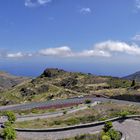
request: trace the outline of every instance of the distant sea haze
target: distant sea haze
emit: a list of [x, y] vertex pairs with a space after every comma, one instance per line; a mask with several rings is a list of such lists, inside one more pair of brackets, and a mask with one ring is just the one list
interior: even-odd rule
[[122, 77], [133, 73], [140, 70], [140, 68], [137, 67], [139, 66], [131, 66], [115, 65], [108, 65], [102, 64], [104, 65], [92, 64], [58, 64], [53, 63], [51, 64], [29, 64], [31, 65], [23, 64], [13, 64], [15, 65], [10, 64], [4, 65], [0, 65], [0, 71], [5, 71], [12, 74], [20, 76], [27, 76], [34, 77], [38, 76], [47, 68], [58, 68], [63, 69], [67, 71], [76, 72], [90, 73], [96, 75], [104, 75], [113, 76]]

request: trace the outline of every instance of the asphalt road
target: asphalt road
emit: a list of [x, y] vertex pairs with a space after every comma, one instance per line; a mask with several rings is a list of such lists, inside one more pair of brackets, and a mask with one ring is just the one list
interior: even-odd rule
[[53, 100], [41, 102], [35, 102], [31, 103], [21, 104], [6, 106], [2, 106], [0, 107], [0, 111], [9, 110], [26, 110], [35, 108], [39, 108], [44, 107], [49, 108], [55, 106], [55, 107], [60, 106], [64, 106], [70, 104], [79, 104], [84, 103], [86, 99], [90, 99], [93, 102], [97, 101], [104, 102], [108, 102], [108, 101], [124, 104], [129, 104], [140, 105], [140, 103], [136, 102], [133, 102], [121, 100], [110, 99], [104, 98], [98, 98], [88, 97], [90, 98], [86, 97], [82, 97], [80, 98], [75, 98], [65, 99]]
[[[17, 122], [28, 121], [38, 119], [42, 119], [56, 117], [64, 115], [64, 112], [63, 114], [64, 111], [57, 111], [55, 112], [46, 113], [40, 114], [29, 115], [23, 116], [17, 116], [16, 122], [17, 120]], [[87, 109], [88, 107], [89, 106], [85, 105], [83, 106], [82, 106], [78, 108], [69, 109], [67, 110], [67, 114], [70, 114], [78, 111]], [[93, 106], [94, 106], [98, 104], [98, 102], [95, 102], [90, 105]], [[3, 122], [5, 121], [4, 119]]]
[[[17, 133], [19, 138], [21, 139], [19, 140], [57, 140], [59, 139], [72, 137], [77, 135], [89, 133], [93, 133], [99, 131], [101, 131], [103, 127], [103, 125], [99, 125], [101, 126], [97, 126], [85, 128], [81, 128], [72, 130], [57, 132], [38, 132], [40, 133], [32, 132], [19, 132]], [[113, 122], [113, 125], [115, 129], [120, 131], [123, 132], [126, 137], [126, 140], [140, 140], [140, 132], [139, 134], [140, 126], [140, 121], [135, 119], [129, 119], [125, 120], [121, 122], [117, 121], [118, 122]]]

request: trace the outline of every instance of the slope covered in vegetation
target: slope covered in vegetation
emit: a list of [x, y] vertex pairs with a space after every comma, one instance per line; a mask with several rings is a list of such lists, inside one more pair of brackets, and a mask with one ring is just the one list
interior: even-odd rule
[[134, 96], [134, 92], [138, 94], [139, 96], [139, 88], [135, 89], [132, 86], [132, 81], [127, 80], [119, 78], [103, 76], [98, 76], [90, 74], [86, 74], [78, 72], [68, 72], [60, 69], [48, 68], [38, 77], [27, 81], [15, 86], [10, 90], [1, 93], [0, 96], [0, 104], [3, 105], [18, 103], [28, 102], [35, 101], [44, 101], [52, 99], [67, 98], [83, 96], [95, 95], [99, 95], [100, 96], [105, 95], [111, 97], [127, 94], [133, 94]]

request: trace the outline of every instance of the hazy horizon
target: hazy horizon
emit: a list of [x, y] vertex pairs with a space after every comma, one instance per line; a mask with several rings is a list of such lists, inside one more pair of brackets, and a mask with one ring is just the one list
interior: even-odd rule
[[[65, 70], [71, 72], [75, 72], [90, 73], [94, 75], [109, 76], [119, 77], [123, 77], [134, 73], [138, 71], [140, 71], [140, 69], [135, 70], [133, 67], [129, 68], [129, 71], [128, 68], [126, 66], [122, 67], [120, 68], [122, 69], [118, 69], [118, 66], [114, 66], [114, 70], [112, 69], [109, 70], [109, 67], [103, 67], [105, 68], [103, 70], [101, 65], [96, 67], [96, 65], [91, 67], [91, 64], [79, 65], [78, 69], [76, 66], [70, 67], [69, 64], [65, 65], [67, 64], [61, 65], [62, 66], [55, 64], [57, 65], [48, 65], [43, 64], [36, 66], [30, 66], [26, 67], [18, 64], [18, 66], [15, 65], [11, 66], [5, 66], [1, 67], [0, 65], [0, 71], [3, 71], [14, 75], [21, 76], [36, 77], [40, 75], [46, 68], [57, 68]], [[110, 66], [111, 69], [113, 67], [111, 66]], [[126, 71], [127, 68], [127, 73]]]

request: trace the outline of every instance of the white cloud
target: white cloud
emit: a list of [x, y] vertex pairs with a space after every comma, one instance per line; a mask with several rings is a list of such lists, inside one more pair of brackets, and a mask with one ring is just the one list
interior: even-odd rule
[[4, 57], [9, 58], [17, 58], [30, 57], [34, 55], [31, 53], [27, 53], [17, 52], [15, 53], [4, 53], [6, 54], [2, 56]]
[[114, 52], [119, 53], [132, 54], [136, 55], [140, 55], [140, 47], [139, 49], [138, 45], [134, 44], [130, 45], [124, 42], [116, 41], [109, 41], [111, 40], [103, 42], [96, 44], [95, 45], [95, 50], [100, 50], [105, 51], [109, 53], [113, 53]]
[[40, 56], [41, 55], [48, 56], [72, 56], [73, 54], [71, 50], [68, 46], [61, 46], [63, 47], [53, 48], [47, 48], [39, 51]]
[[124, 42], [116, 41], [109, 41], [111, 40], [95, 44], [93, 48], [93, 49], [82, 50], [78, 52], [73, 51], [67, 46], [55, 48], [50, 48], [44, 49], [40, 51], [39, 52], [40, 55], [51, 56], [68, 57], [98, 57], [96, 56], [101, 57], [110, 57], [114, 55], [114, 53], [120, 55], [118, 54], [140, 55], [140, 47], [139, 49], [138, 45], [134, 44], [130, 45]]
[[81, 50], [76, 52], [77, 51], [73, 51], [70, 47], [66, 46], [59, 47], [55, 48], [48, 48], [37, 51], [39, 52], [33, 53], [22, 53], [24, 52], [9, 53], [5, 52], [5, 53], [0, 52], [0, 57], [7, 58], [18, 58], [29, 57], [33, 56], [34, 57], [39, 55], [40, 56], [48, 56], [63, 57], [78, 58], [97, 57], [113, 57], [114, 55], [114, 54], [118, 56], [121, 54], [130, 55], [135, 55], [140, 56], [140, 47], [138, 45], [134, 44], [128, 44], [125, 42], [117, 41], [113, 41], [109, 40], [107, 41], [98, 43], [94, 45], [92, 49]]
[[110, 53], [109, 53], [105, 51], [100, 50], [96, 50], [92, 49], [94, 50], [86, 50], [75, 54], [74, 56], [85, 57], [93, 57], [97, 56], [104, 57], [110, 57]]
[[65, 57], [91, 57], [96, 56], [109, 57], [110, 55], [109, 53], [101, 50], [87, 50], [76, 52], [72, 51], [70, 47], [66, 46], [62, 46], [64, 47], [53, 48], [49, 48], [41, 50], [39, 52], [40, 55], [48, 56], [52, 56]]
[[132, 40], [136, 41], [140, 41], [140, 34], [135, 35], [133, 38], [132, 36]]
[[80, 13], [85, 14], [91, 13], [92, 12], [90, 8], [88, 7], [86, 8], [82, 8], [80, 9]]
[[24, 54], [22, 52], [19, 52], [15, 53], [7, 53], [6, 56], [8, 58], [19, 58], [24, 57]]
[[28, 7], [34, 7], [44, 5], [52, 1], [53, 0], [25, 0], [25, 6]]

